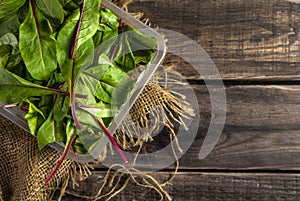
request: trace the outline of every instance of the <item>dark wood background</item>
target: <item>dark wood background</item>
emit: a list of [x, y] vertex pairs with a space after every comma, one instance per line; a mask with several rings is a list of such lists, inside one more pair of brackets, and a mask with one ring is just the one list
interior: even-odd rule
[[[300, 4], [290, 2], [285, 0], [138, 0], [133, 0], [129, 7], [130, 12], [143, 12], [153, 25], [172, 30], [182, 33], [199, 43], [208, 53], [215, 63], [225, 84], [227, 97], [227, 114], [226, 123], [219, 143], [210, 155], [204, 160], [198, 160], [198, 154], [211, 117], [210, 104], [207, 88], [199, 75], [194, 72], [190, 66], [174, 57], [168, 57], [165, 63], [176, 62], [182, 64], [177, 69], [189, 81], [196, 92], [201, 110], [201, 120], [198, 135], [193, 145], [181, 159], [179, 172], [172, 184], [166, 188], [174, 200], [300, 200], [300, 194], [300, 43], [299, 39], [300, 19]], [[158, 196], [152, 191], [145, 192], [143, 188], [131, 185], [114, 200], [158, 200]], [[100, 167], [95, 170], [93, 175], [82, 182], [76, 191], [81, 194], [92, 195], [100, 185], [98, 180], [104, 176], [106, 170]], [[172, 173], [175, 167], [171, 167], [155, 174], [158, 179], [167, 179]], [[65, 196], [62, 200], [82, 200], [69, 196]]]

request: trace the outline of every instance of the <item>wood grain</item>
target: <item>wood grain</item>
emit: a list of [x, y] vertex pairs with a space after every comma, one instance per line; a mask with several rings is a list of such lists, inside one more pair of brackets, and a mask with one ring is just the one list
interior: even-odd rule
[[208, 158], [201, 160], [198, 159], [198, 153], [203, 141], [203, 134], [205, 134], [207, 125], [210, 121], [209, 98], [205, 91], [206, 89], [201, 86], [194, 86], [199, 102], [202, 120], [196, 141], [187, 154], [181, 159], [181, 167], [191, 167], [199, 169], [203, 168], [214, 169], [299, 169], [300, 165], [299, 154], [300, 156], [300, 134], [299, 130], [300, 126], [300, 95], [299, 86], [231, 86], [226, 88], [227, 100], [227, 113], [225, 126], [219, 143]]
[[[265, 1], [259, 0], [250, 1], [222, 0], [215, 1], [205, 0], [198, 1], [192, 0], [179, 1], [173, 0], [135, 0], [130, 6], [130, 11], [136, 12], [139, 11], [145, 13], [145, 17], [150, 19], [153, 26], [158, 26], [161, 28], [173, 30], [183, 34], [198, 42], [207, 52], [216, 64], [223, 79], [255, 79], [259, 80], [270, 79], [275, 80], [280, 79], [291, 80], [299, 80], [300, 61], [299, 50], [300, 5], [284, 0], [269, 0]], [[181, 70], [187, 78], [195, 78], [196, 74], [190, 68], [186, 69], [187, 63], [181, 61], [175, 57], [169, 57], [166, 62], [167, 63], [178, 61], [182, 64]]]
[[[300, 186], [299, 182], [300, 178], [300, 174], [281, 174], [259, 173], [213, 173], [199, 172], [195, 173], [191, 172], [180, 172], [172, 183], [174, 185], [170, 185], [165, 189], [168, 190], [174, 201], [189, 200], [202, 200], [206, 201], [215, 200], [230, 200], [234, 201], [236, 200], [247, 201], [251, 200], [255, 201], [260, 200], [299, 200], [300, 196]], [[146, 190], [131, 183], [129, 187], [120, 194], [113, 200], [122, 200], [127, 201], [140, 200], [155, 201], [159, 200], [159, 196], [152, 190]], [[96, 172], [92, 177], [82, 182], [80, 186], [76, 190], [76, 192], [82, 195], [93, 195], [98, 189], [102, 182], [96, 182], [105, 175], [103, 172]], [[156, 173], [155, 176], [160, 180], [165, 180], [170, 177], [169, 173]], [[83, 200], [85, 199], [76, 198], [72, 196], [62, 198], [65, 201], [72, 201]]]
[[[300, 103], [300, 90], [299, 86], [280, 86], [276, 85], [266, 86], [253, 86], [249, 85], [243, 86], [226, 86], [227, 102], [226, 122], [218, 144], [208, 157], [201, 161], [198, 156], [212, 116], [218, 116], [218, 113], [211, 115], [210, 98], [207, 89], [205, 85], [193, 85], [200, 107], [200, 123], [197, 136], [192, 145], [184, 156], [180, 160], [180, 169], [194, 169], [199, 170], [208, 169], [231, 170], [266, 169], [279, 170], [300, 170]], [[168, 137], [164, 137], [158, 138], [147, 146], [147, 152], [153, 152], [159, 150], [167, 146]], [[189, 140], [183, 140], [179, 142], [183, 147], [191, 141], [189, 137]], [[169, 155], [164, 159], [159, 160], [166, 160], [172, 156]], [[192, 125], [191, 129], [196, 125]]]

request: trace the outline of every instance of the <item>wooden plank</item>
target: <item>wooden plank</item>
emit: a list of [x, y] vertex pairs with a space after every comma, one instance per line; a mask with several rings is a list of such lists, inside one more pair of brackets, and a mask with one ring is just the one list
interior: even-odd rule
[[[193, 85], [200, 106], [201, 118], [197, 137], [188, 151], [180, 160], [180, 169], [222, 169], [238, 170], [253, 169], [269, 169], [296, 170], [300, 170], [300, 98], [300, 91], [299, 86], [226, 86], [227, 102], [227, 115], [224, 130], [218, 144], [207, 158], [200, 160], [198, 155], [208, 128], [211, 118], [210, 98], [207, 89], [205, 85]], [[167, 146], [168, 137], [157, 138], [155, 142], [148, 145], [146, 150], [149, 152], [157, 151]], [[190, 142], [185, 140], [179, 142], [182, 146]], [[164, 156], [166, 161], [170, 156]], [[156, 162], [164, 161], [164, 158]], [[218, 116], [217, 113], [212, 116]]]
[[[172, 183], [173, 184], [166, 187], [174, 201], [187, 200], [193, 201], [204, 200], [253, 200], [299, 200], [300, 196], [300, 174], [290, 174], [250, 173], [228, 173], [182, 172], [177, 175]], [[159, 196], [152, 190], [146, 190], [131, 183], [128, 187], [113, 200], [139, 200], [155, 201], [159, 200]], [[93, 195], [98, 189], [101, 184], [98, 179], [104, 176], [104, 172], [97, 172], [92, 176], [79, 184], [81, 184], [76, 190], [76, 192], [82, 195]], [[166, 180], [170, 175], [170, 173], [155, 173], [156, 177], [160, 180]], [[76, 198], [72, 196], [62, 198], [65, 201], [70, 201], [83, 200], [85, 199]]]
[[[268, 79], [272, 79], [299, 80], [300, 61], [299, 50], [300, 4], [293, 3], [286, 0], [269, 0], [265, 1], [259, 0], [250, 1], [222, 0], [215, 1], [209, 0], [203, 0], [199, 1], [193, 0], [178, 1], [174, 0], [135, 0], [129, 7], [130, 11], [145, 13], [145, 17], [150, 19], [153, 25], [162, 28], [172, 30], [183, 34], [198, 42], [207, 52], [216, 64], [223, 79], [255, 79], [259, 80]], [[178, 69], [188, 78], [194, 79], [197, 74], [191, 68], [187, 68], [187, 64], [173, 56], [168, 58], [166, 63], [179, 62], [182, 67]]]
[[[203, 140], [203, 135], [205, 128], [198, 133], [199, 138], [195, 141], [195, 144], [191, 147], [190, 152], [183, 157], [180, 166], [185, 167], [233, 169], [257, 169], [261, 168], [274, 169], [299, 169], [300, 165], [300, 134], [299, 130], [300, 126], [300, 101], [299, 97], [300, 93], [299, 86], [232, 86], [226, 88], [227, 100], [227, 115], [224, 130], [218, 145], [211, 154], [204, 160], [197, 159], [199, 150]], [[202, 122], [205, 126], [210, 120], [210, 112], [207, 100], [203, 94], [203, 86], [196, 86], [196, 91], [200, 107], [204, 113]]]

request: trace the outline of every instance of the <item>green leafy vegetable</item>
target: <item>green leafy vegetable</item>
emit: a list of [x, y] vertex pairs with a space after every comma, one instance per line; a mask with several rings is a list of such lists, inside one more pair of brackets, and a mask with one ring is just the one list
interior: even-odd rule
[[136, 84], [136, 79], [132, 77], [141, 67], [145, 68], [152, 58], [156, 44], [154, 39], [126, 25], [112, 12], [108, 9], [100, 7], [102, 0], [0, 0], [0, 101], [6, 103], [3, 108], [18, 107], [26, 112], [24, 117], [27, 121], [30, 132], [37, 136], [38, 146], [41, 150], [50, 143], [61, 142], [65, 144], [65, 148], [60, 160], [49, 176], [44, 182], [46, 184], [56, 172], [71, 148], [75, 154], [90, 154], [99, 139], [106, 135], [126, 162], [127, 160], [121, 149], [107, 129], [121, 107], [131, 94]]
[[0, 28], [1, 26], [0, 32], [0, 36], [2, 36], [7, 33], [17, 33], [19, 29], [20, 23], [18, 18], [19, 16], [15, 13], [11, 15], [9, 15], [1, 19], [0, 20]]
[[1, 46], [0, 47], [0, 68], [4, 68], [6, 65], [8, 61], [12, 48], [11, 46], [7, 45], [3, 45]]
[[24, 22], [20, 25], [20, 43], [19, 45], [22, 56], [28, 70], [32, 77], [37, 80], [48, 80], [55, 71], [57, 67], [56, 52], [56, 41], [51, 34], [52, 34], [52, 30], [51, 26], [49, 22], [43, 15], [35, 5], [33, 0], [30, 0], [29, 11]]
[[24, 100], [24, 98], [27, 98], [35, 96], [43, 96], [52, 94], [56, 94], [69, 95], [68, 93], [57, 89], [49, 88], [38, 85], [30, 82], [6, 70], [7, 69], [0, 68], [0, 100], [6, 102], [12, 103], [19, 102]]
[[38, 145], [39, 149], [41, 149], [45, 147], [47, 145], [55, 142], [56, 138], [55, 139], [56, 133], [56, 126], [55, 121], [53, 118], [53, 117], [52, 113], [50, 113], [47, 119], [41, 126], [38, 131], [37, 135], [38, 141]]
[[63, 8], [61, 4], [58, 0], [39, 0], [37, 1], [36, 2], [37, 6], [46, 16], [51, 18], [58, 22], [58, 24], [62, 24], [64, 19], [64, 12]]
[[10, 45], [13, 49], [12, 55], [13, 54], [19, 53], [18, 46], [18, 41], [16, 37], [13, 33], [7, 33], [1, 37], [0, 40], [0, 46], [5, 45]]
[[38, 129], [39, 123], [39, 118], [41, 118], [45, 119], [45, 117], [42, 111], [38, 108], [31, 102], [27, 99], [23, 100], [29, 104], [27, 115], [26, 113], [25, 118], [28, 122], [28, 126], [32, 134], [36, 134]]
[[5, 33], [0, 39], [0, 68], [8, 68], [13, 67], [20, 63], [21, 59], [22, 60], [18, 46], [18, 41], [16, 37], [13, 33]]
[[9, 0], [3, 0], [1, 1], [0, 2], [0, 19], [5, 17], [10, 14], [15, 12], [24, 4], [26, 0], [13, 0], [15, 1]]

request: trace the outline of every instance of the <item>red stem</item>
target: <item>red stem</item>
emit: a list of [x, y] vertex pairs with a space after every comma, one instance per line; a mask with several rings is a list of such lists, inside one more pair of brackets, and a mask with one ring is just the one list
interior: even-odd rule
[[84, 2], [83, 0], [80, 11], [80, 15], [77, 26], [73, 43], [71, 55], [71, 59], [73, 60], [72, 72], [71, 83], [71, 112], [74, 119], [75, 125], [80, 129], [82, 129], [82, 126], [79, 121], [77, 117], [75, 105], [75, 92], [74, 94], [75, 88], [74, 90], [75, 86], [75, 64], [76, 50], [78, 38], [82, 21], [83, 17], [84, 9]]
[[74, 39], [72, 49], [71, 55], [71, 59], [75, 59], [76, 53], [76, 46], [77, 42], [80, 29], [80, 28], [82, 21], [84, 9], [84, 1], [83, 1], [81, 6], [80, 15], [80, 16], [77, 26]]
[[82, 125], [80, 123], [78, 118], [77, 117], [76, 111], [75, 100], [75, 96], [74, 89], [75, 91], [74, 87], [75, 88], [74, 84], [75, 80], [74, 69], [74, 65], [75, 65], [73, 61], [72, 79], [71, 77], [71, 112], [76, 126], [80, 129], [82, 129]]
[[114, 59], [119, 46], [118, 45], [114, 45], [114, 46], [110, 59], [110, 61], [113, 61]]
[[103, 124], [97, 117], [93, 116], [98, 125], [99, 125], [109, 139], [113, 144], [114, 146], [117, 150], [125, 163], [129, 162], [128, 161], [125, 155], [118, 144], [117, 143], [110, 133], [107, 129]]
[[128, 49], [126, 41], [126, 28], [124, 22], [123, 23], [122, 19], [120, 19], [120, 23], [119, 21], [121, 27], [122, 27], [123, 40], [124, 52], [125, 52], [124, 57], [124, 66], [126, 70], [126, 57]]
[[5, 108], [3, 109], [8, 108], [17, 107], [17, 104], [7, 104], [0, 107], [3, 108]]
[[45, 91], [49, 91], [54, 93], [63, 95], [68, 96], [69, 96], [69, 93], [64, 91], [52, 88], [42, 87], [37, 86], [21, 85], [0, 85], [3, 86], [9, 87], [9, 86], [13, 87], [28, 88], [37, 89]]
[[34, 19], [38, 34], [39, 40], [41, 40], [41, 36], [39, 28], [39, 26], [37, 18], [37, 14], [35, 8], [34, 0], [30, 0], [30, 4], [32, 8], [32, 11]]
[[45, 185], [50, 181], [57, 171], [62, 164], [67, 155], [74, 138], [76, 129], [74, 127], [74, 130], [67, 145], [67, 148], [66, 146], [62, 156], [61, 157], [55, 167], [50, 174], [46, 179], [44, 182], [44, 186]]

